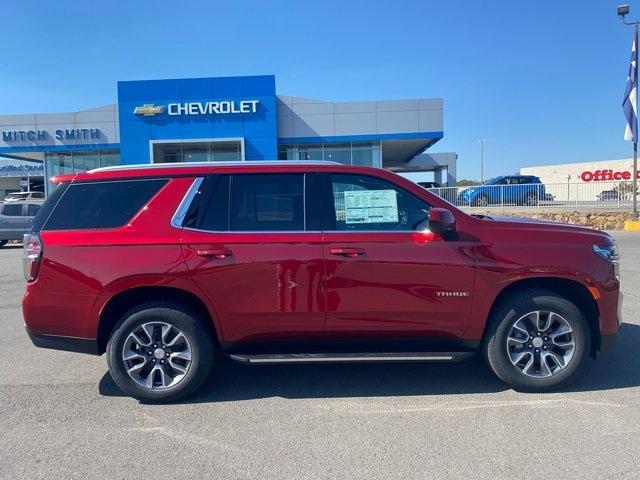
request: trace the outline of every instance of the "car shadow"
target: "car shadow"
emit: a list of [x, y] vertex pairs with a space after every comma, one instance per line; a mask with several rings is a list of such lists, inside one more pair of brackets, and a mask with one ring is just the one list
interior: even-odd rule
[[1, 247], [0, 246], [0, 250], [23, 249], [23, 245], [21, 244], [7, 244]]
[[[509, 390], [488, 368], [479, 354], [466, 361], [454, 364], [400, 363], [372, 364], [294, 364], [249, 366], [223, 358], [218, 359], [208, 379], [198, 392], [180, 403], [204, 403], [278, 397], [297, 399], [304, 398], [328, 398], [443, 395], [491, 393]], [[635, 353], [640, 342], [640, 326], [633, 324], [622, 324], [616, 346], [609, 352], [600, 353], [597, 360], [589, 359], [573, 383], [562, 391], [592, 391], [625, 388], [640, 386], [640, 359]], [[106, 396], [123, 396], [107, 371], [99, 383], [99, 394]]]

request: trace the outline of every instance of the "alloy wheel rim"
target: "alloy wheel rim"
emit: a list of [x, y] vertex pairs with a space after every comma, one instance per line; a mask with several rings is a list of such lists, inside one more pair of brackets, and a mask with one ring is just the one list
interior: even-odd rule
[[184, 333], [173, 325], [163, 322], [156, 321], [145, 323], [133, 329], [125, 339], [122, 351], [122, 359], [126, 372], [135, 383], [149, 390], [161, 390], [171, 388], [175, 386], [184, 379], [190, 369], [192, 361], [192, 351], [190, 343]]
[[534, 378], [547, 378], [558, 374], [568, 366], [574, 356], [576, 348], [574, 332], [567, 320], [556, 312], [540, 310], [527, 313], [516, 320], [510, 328], [506, 341], [507, 352], [511, 364], [526, 376]]

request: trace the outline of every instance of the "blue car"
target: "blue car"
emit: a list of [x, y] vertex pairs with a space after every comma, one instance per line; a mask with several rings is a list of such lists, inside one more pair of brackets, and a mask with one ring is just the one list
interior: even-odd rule
[[512, 176], [502, 176], [493, 178], [489, 180], [482, 185], [467, 188], [458, 194], [458, 204], [464, 206], [477, 206], [481, 207], [495, 205], [513, 204], [517, 205], [534, 206], [538, 205], [539, 201], [546, 199], [546, 194], [544, 186], [541, 181], [537, 176], [524, 175], [516, 175]]

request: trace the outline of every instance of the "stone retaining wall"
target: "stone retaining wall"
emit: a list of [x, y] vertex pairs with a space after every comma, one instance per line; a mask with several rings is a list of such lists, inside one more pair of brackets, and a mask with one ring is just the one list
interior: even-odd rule
[[554, 221], [585, 226], [600, 230], [622, 230], [624, 227], [624, 221], [632, 219], [632, 211], [626, 211], [548, 211], [550, 210], [540, 211], [533, 210], [521, 211], [508, 210], [502, 211], [479, 211], [476, 209], [467, 213], [481, 213], [489, 215], [501, 215], [530, 218], [544, 220]]

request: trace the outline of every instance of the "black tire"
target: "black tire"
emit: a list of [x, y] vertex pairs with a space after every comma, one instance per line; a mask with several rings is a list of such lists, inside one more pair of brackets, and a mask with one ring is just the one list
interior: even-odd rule
[[[488, 325], [482, 345], [483, 354], [488, 365], [499, 378], [516, 390], [534, 392], [552, 391], [570, 382], [590, 352], [591, 336], [588, 324], [580, 310], [567, 299], [552, 292], [540, 289], [529, 289], [517, 293], [501, 302], [494, 311]], [[567, 322], [573, 331], [573, 340], [575, 344], [573, 355], [564, 368], [547, 377], [534, 377], [526, 375], [521, 368], [516, 367], [510, 360], [507, 345], [507, 338], [517, 320], [532, 311], [545, 311], [558, 313]], [[521, 349], [528, 348], [527, 344]]]
[[473, 203], [473, 206], [481, 207], [485, 207], [489, 206], [489, 200], [487, 196], [483, 194], [480, 194]]
[[0, 240], [0, 248], [4, 247], [8, 242], [8, 240]]
[[538, 195], [534, 193], [529, 193], [525, 199], [524, 201], [524, 205], [527, 206], [537, 206], [539, 203]]
[[[206, 379], [211, 369], [214, 356], [214, 341], [210, 330], [203, 319], [190, 309], [183, 305], [171, 302], [153, 301], [139, 305], [127, 312], [115, 326], [106, 348], [106, 358], [110, 373], [117, 386], [125, 393], [137, 399], [155, 403], [173, 402], [183, 399], [194, 393]], [[129, 334], [147, 322], [161, 322], [171, 325], [181, 332], [186, 338], [190, 347], [191, 360], [188, 368], [181, 380], [174, 385], [158, 389], [145, 387], [138, 384], [127, 372], [123, 358], [123, 348]]]

